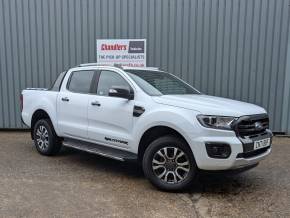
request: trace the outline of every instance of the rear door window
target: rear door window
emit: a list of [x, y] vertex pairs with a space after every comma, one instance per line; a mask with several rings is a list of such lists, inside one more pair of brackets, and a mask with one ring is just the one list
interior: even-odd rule
[[71, 73], [73, 74], [71, 75], [68, 87], [67, 87], [69, 91], [79, 93], [90, 93], [92, 81], [94, 77], [94, 71], [76, 71]]

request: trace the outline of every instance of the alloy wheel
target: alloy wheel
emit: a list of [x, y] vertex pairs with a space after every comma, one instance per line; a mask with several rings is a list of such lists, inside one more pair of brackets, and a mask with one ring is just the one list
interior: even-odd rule
[[186, 153], [179, 148], [175, 147], [163, 147], [154, 154], [152, 162], [152, 168], [155, 175], [161, 180], [166, 183], [171, 184], [176, 184], [181, 182], [186, 179], [190, 170], [190, 162], [188, 157]]
[[43, 151], [47, 149], [49, 145], [49, 136], [48, 131], [44, 125], [41, 125], [37, 128], [36, 133], [36, 141], [39, 148], [40, 149]]

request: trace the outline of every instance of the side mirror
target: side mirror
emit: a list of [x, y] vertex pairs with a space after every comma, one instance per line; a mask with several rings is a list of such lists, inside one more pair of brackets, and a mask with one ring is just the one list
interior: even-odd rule
[[129, 88], [125, 87], [113, 87], [109, 89], [109, 96], [116, 97], [124, 98], [129, 100], [133, 100], [134, 99], [134, 95], [133, 90], [132, 92]]

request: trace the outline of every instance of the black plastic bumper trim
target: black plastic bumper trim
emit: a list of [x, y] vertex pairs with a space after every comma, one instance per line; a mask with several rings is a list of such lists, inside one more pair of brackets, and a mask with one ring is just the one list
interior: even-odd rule
[[251, 151], [249, 152], [239, 153], [237, 156], [237, 158], [249, 158], [253, 157], [266, 153], [271, 146], [270, 146], [256, 150]]

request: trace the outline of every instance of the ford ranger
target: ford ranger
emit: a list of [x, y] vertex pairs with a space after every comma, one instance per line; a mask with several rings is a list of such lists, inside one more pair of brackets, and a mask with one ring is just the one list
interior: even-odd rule
[[22, 120], [31, 130], [31, 135], [38, 152], [43, 155], [52, 155], [57, 154], [62, 146], [70, 147], [122, 161], [129, 160], [135, 160], [129, 163], [140, 163], [147, 178], [158, 188], [169, 191], [180, 190], [190, 186], [198, 172], [202, 170], [211, 171], [223, 171], [249, 168], [256, 165], [271, 152], [272, 134], [269, 128], [269, 117], [262, 107], [234, 100], [206, 95], [201, 93], [193, 87], [172, 74], [153, 68], [138, 68], [114, 66], [103, 66], [92, 63], [80, 65], [60, 74], [50, 89], [24, 89], [21, 94], [22, 112]]

